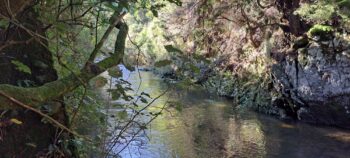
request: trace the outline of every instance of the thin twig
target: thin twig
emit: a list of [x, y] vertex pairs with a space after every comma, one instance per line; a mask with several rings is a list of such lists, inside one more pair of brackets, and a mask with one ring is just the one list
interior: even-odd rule
[[135, 120], [137, 116], [141, 114], [141, 112], [145, 110], [157, 100], [161, 97], [167, 93], [170, 88], [169, 86], [167, 89], [155, 98], [149, 103], [144, 107], [137, 112], [136, 113], [128, 122], [121, 130], [118, 135], [114, 138], [112, 138], [112, 144], [109, 148], [107, 152], [106, 152], [107, 154], [110, 153], [113, 148], [117, 143], [119, 139], [133, 121]]
[[[125, 151], [125, 148], [129, 146], [129, 145], [140, 132], [144, 130], [143, 128], [140, 128], [132, 137], [124, 147], [119, 151], [118, 152], [116, 155], [119, 155], [124, 149]], [[144, 126], [147, 126], [148, 125], [156, 119], [159, 115], [157, 115], [155, 116], [147, 122]], [[167, 104], [164, 104], [164, 105], [159, 112], [160, 113], [162, 113], [165, 108]]]
[[84, 98], [86, 97], [87, 91], [87, 87], [84, 86], [83, 89], [84, 87], [84, 91], [82, 97], [81, 96], [80, 100], [78, 104], [78, 106], [75, 110], [74, 108], [73, 116], [71, 118], [70, 126], [71, 128], [74, 127], [75, 119], [80, 109], [83, 104]]
[[[28, 44], [35, 39], [33, 38], [35, 37], [31, 37], [31, 38], [25, 41], [15, 41], [9, 40], [11, 41], [4, 42], [4, 44], [0, 46], [0, 52], [4, 49], [13, 45], [22, 44]], [[2, 43], [1, 41], [0, 43]]]
[[69, 133], [78, 137], [83, 138], [87, 140], [92, 141], [92, 140], [77, 133], [68, 128], [64, 125], [59, 122], [51, 117], [43, 113], [39, 110], [32, 107], [23, 103], [8, 95], [1, 91], [0, 90], [0, 95], [1, 95], [8, 99], [14, 103], [24, 108], [32, 111], [38, 114], [52, 122], [52, 123], [56, 125], [60, 128], [65, 130]]
[[136, 62], [136, 66], [138, 74], [138, 76], [140, 80], [136, 93], [138, 93], [142, 83], [142, 79], [139, 68], [139, 60], [141, 52], [140, 46], [135, 43], [131, 38], [128, 32], [128, 37], [130, 42], [137, 48], [138, 52]]

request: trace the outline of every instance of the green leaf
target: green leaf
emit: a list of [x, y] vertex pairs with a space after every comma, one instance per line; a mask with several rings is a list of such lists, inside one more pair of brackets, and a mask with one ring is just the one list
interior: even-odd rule
[[58, 31], [58, 32], [63, 33], [67, 31], [67, 29], [69, 29], [68, 25], [67, 25], [64, 23], [56, 23], [55, 26]]
[[112, 97], [112, 100], [118, 100], [121, 96], [121, 94], [119, 90], [117, 89], [109, 89], [108, 92], [110, 92]]
[[122, 77], [123, 73], [122, 75], [122, 72], [118, 66], [114, 67], [113, 67], [109, 69], [108, 70], [108, 74], [112, 77], [117, 78]]
[[180, 88], [187, 88], [193, 84], [191, 80], [187, 78], [177, 83], [177, 86]]
[[171, 64], [173, 62], [170, 60], [160, 60], [162, 61], [158, 61], [153, 65], [156, 67], [163, 67]]
[[140, 99], [141, 102], [144, 103], [148, 103], [147, 99], [145, 99], [145, 98], [141, 96]]
[[181, 54], [184, 54], [181, 50], [171, 45], [166, 45], [164, 46], [167, 51], [170, 52], [177, 52]]
[[11, 122], [17, 124], [17, 125], [21, 125], [23, 122], [15, 118], [10, 119]]
[[134, 102], [131, 103], [136, 107], [140, 106]]
[[130, 87], [124, 87], [124, 90], [127, 91], [132, 91], [134, 90]]
[[9, 22], [8, 21], [4, 19], [0, 19], [0, 28], [6, 28], [8, 26]]
[[200, 72], [200, 69], [196, 66], [192, 64], [188, 65], [190, 66], [191, 71], [197, 74], [201, 73]]
[[140, 94], [146, 96], [149, 98], [151, 98], [150, 94], [143, 92]]
[[33, 143], [26, 143], [26, 145], [30, 147], [35, 148], [37, 147], [37, 145]]
[[124, 92], [123, 97], [123, 99], [126, 101], [130, 101], [134, 98], [132, 96], [126, 95]]
[[15, 65], [17, 70], [25, 73], [31, 74], [31, 69], [26, 65], [21, 62], [16, 60], [12, 60], [11, 63]]
[[153, 15], [153, 16], [158, 17], [158, 11], [156, 10], [151, 10], [151, 11]]
[[129, 64], [124, 64], [125, 68], [130, 71], [133, 72], [131, 71], [135, 71], [135, 67]]
[[118, 79], [123, 83], [121, 84], [126, 84], [130, 86], [131, 86], [131, 83], [123, 79]]
[[202, 61], [208, 64], [210, 63], [210, 60], [206, 59], [205, 56], [197, 54], [193, 54], [193, 58], [197, 60], [198, 61]]
[[182, 6], [182, 1], [180, 0], [167, 0], [168, 2], [176, 4], [178, 6]]
[[332, 28], [334, 27], [325, 25], [317, 24], [315, 25], [311, 28], [310, 29], [307, 34], [310, 36], [321, 36], [326, 34], [330, 34], [330, 33], [335, 30]]
[[173, 102], [169, 102], [169, 106], [174, 108], [178, 111], [182, 111], [183, 110], [183, 106], [180, 102], [172, 101]]
[[119, 119], [126, 119], [128, 116], [128, 114], [126, 110], [121, 111], [117, 112], [117, 115]]
[[108, 82], [109, 81], [105, 78], [101, 76], [99, 76], [95, 78], [94, 81], [94, 86], [97, 88], [101, 88], [107, 84]]

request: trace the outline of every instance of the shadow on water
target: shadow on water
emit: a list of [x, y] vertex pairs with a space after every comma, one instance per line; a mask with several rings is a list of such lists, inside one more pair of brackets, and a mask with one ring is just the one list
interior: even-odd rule
[[[348, 131], [331, 128], [319, 127], [298, 123], [288, 123], [263, 115], [248, 111], [235, 110], [232, 102], [226, 99], [214, 96], [197, 87], [187, 87], [186, 89], [180, 88], [176, 88], [168, 93], [154, 104], [153, 108], [164, 104], [167, 100], [180, 102], [185, 107], [180, 111], [171, 109], [152, 122], [151, 126], [147, 129], [145, 133], [139, 135], [136, 142], [130, 144], [128, 148], [119, 154], [122, 158], [127, 158], [190, 158], [261, 158], [265, 157], [270, 158], [278, 157], [289, 158], [333, 158], [342, 158], [349, 157], [350, 153], [350, 132]], [[167, 85], [150, 72], [141, 72], [143, 82], [141, 90], [151, 94], [154, 97], [166, 89]], [[139, 82], [137, 72], [132, 72], [128, 78], [128, 81], [134, 84], [135, 89]]]

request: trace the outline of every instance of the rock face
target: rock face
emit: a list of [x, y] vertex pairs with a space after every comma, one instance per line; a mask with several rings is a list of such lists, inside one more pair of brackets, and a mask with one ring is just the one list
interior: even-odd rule
[[283, 95], [291, 100], [295, 106], [297, 116], [299, 120], [312, 123], [331, 125], [348, 128], [350, 128], [350, 48], [348, 36], [344, 35], [342, 38], [338, 37], [325, 41], [311, 42], [308, 46], [294, 50], [293, 55], [287, 55], [285, 60], [281, 63], [277, 64], [273, 66], [274, 85], [276, 89], [280, 91]]

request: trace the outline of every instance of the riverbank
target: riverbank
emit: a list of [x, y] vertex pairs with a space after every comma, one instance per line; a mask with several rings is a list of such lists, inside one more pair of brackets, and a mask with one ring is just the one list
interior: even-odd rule
[[350, 128], [350, 109], [349, 101], [350, 77], [347, 70], [350, 64], [349, 55], [350, 45], [348, 4], [338, 2], [284, 1], [279, 0], [264, 7], [268, 2], [255, 2], [225, 1], [221, 3], [202, 1], [195, 3], [190, 0], [184, 2], [184, 6], [177, 9], [172, 15], [184, 19], [169, 22], [169, 28], [182, 28], [180, 35], [175, 30], [169, 30], [169, 34], [173, 33], [182, 37], [173, 40], [174, 45], [165, 45], [169, 52], [172, 63], [167, 67], [168, 71], [164, 76], [175, 79], [200, 84], [210, 91], [219, 95], [232, 98], [234, 103], [243, 108], [248, 108], [271, 115], [275, 115], [283, 119], [292, 119], [313, 124], [335, 126], [343, 128]]

